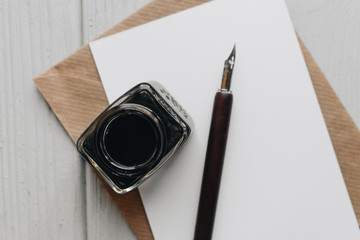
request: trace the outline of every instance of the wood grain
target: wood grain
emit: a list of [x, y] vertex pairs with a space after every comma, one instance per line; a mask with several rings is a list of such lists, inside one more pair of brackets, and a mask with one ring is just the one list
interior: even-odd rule
[[1, 68], [0, 75], [0, 193], [0, 239], [85, 239], [86, 235], [84, 217], [85, 217], [84, 164], [78, 157], [71, 140], [59, 125], [58, 121], [38, 92], [32, 80], [33, 76], [42, 72], [81, 46], [80, 1], [65, 2], [60, 0], [50, 1], [41, 1], [37, 0], [29, 1], [12, 0], [0, 2], [0, 64]]

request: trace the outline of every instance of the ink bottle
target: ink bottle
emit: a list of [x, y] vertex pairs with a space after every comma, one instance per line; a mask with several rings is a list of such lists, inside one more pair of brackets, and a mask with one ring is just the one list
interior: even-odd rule
[[120, 194], [126, 193], [136, 188], [158, 170], [165, 162], [171, 158], [174, 154], [186, 141], [190, 136], [192, 131], [193, 123], [191, 118], [188, 114], [168, 92], [165, 88], [155, 81], [141, 83], [131, 89], [106, 108], [90, 125], [79, 138], [77, 144], [77, 148], [80, 153], [90, 164], [93, 168], [112, 188], [116, 192]]

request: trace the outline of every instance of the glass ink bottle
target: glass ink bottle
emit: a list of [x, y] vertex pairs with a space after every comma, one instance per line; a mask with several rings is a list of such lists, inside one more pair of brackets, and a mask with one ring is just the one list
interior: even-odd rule
[[171, 96], [165, 88], [154, 81], [139, 84], [127, 92], [106, 108], [90, 125], [79, 138], [77, 144], [77, 148], [80, 153], [91, 165], [94, 169], [112, 188], [116, 192], [120, 194], [126, 193], [137, 187], [158, 170], [166, 161], [170, 159], [180, 146], [184, 144], [191, 134], [193, 125], [192, 119], [176, 100]]

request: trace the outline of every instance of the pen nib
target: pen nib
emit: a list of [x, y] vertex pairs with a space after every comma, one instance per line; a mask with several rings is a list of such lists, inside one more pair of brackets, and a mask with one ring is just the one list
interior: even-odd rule
[[221, 86], [221, 90], [230, 90], [231, 79], [234, 66], [235, 62], [236, 48], [236, 44], [234, 44], [234, 46], [230, 55], [226, 60], [224, 65], [224, 69]]

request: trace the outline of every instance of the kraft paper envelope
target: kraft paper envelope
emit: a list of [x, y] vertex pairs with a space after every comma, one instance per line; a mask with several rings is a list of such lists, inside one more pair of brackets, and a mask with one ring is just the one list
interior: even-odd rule
[[[86, 128], [108, 104], [89, 46], [85, 45], [75, 53], [37, 77], [34, 80], [40, 91], [74, 142]], [[314, 60], [300, 39], [300, 43], [327, 126], [346, 184], [359, 224], [360, 222], [360, 132], [339, 100]], [[165, 16], [194, 6], [204, 2], [204, 0], [191, 1], [187, 0], [178, 1], [174, 0], [155, 0], [103, 34], [99, 38], [107, 36]], [[108, 191], [135, 234], [140, 239], [153, 239], [153, 238], [140, 196], [137, 190], [125, 195], [117, 195], [103, 182], [104, 186]]]

